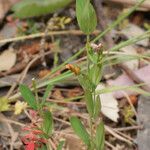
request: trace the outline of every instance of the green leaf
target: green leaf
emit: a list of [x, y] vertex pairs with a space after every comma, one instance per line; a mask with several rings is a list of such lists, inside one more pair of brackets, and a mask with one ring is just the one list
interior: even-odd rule
[[89, 77], [93, 84], [93, 86], [94, 84], [96, 89], [96, 87], [99, 83], [102, 76], [102, 65], [95, 64], [91, 66], [88, 73], [89, 73]]
[[86, 52], [88, 52], [87, 55], [88, 57], [91, 61], [92, 62], [95, 64], [99, 63], [98, 62], [98, 57], [99, 57], [96, 52], [96, 55], [94, 51], [92, 48], [88, 48], [90, 49]]
[[90, 4], [90, 0], [76, 0], [76, 12], [77, 20], [81, 30], [86, 34], [90, 34], [91, 33], [95, 30], [97, 23], [97, 19], [95, 11], [91, 3]]
[[88, 90], [85, 91], [85, 96], [87, 109], [91, 117], [95, 116], [94, 115], [94, 106], [93, 97], [92, 93]]
[[102, 123], [101, 121], [100, 123], [97, 127], [96, 134], [96, 144], [97, 150], [104, 150], [105, 134], [103, 121]]
[[51, 91], [53, 87], [50, 83], [47, 87], [42, 100], [41, 106], [43, 106], [45, 104], [46, 100], [50, 94]]
[[20, 18], [24, 18], [38, 16], [50, 13], [53, 13], [58, 10], [62, 8], [63, 8], [69, 4], [72, 0], [23, 0], [21, 1], [15, 5], [14, 6], [12, 9], [14, 12], [15, 16], [19, 17]]
[[8, 99], [4, 97], [0, 97], [0, 112], [4, 111], [8, 111], [9, 109], [9, 105], [10, 107], [9, 103], [9, 99]]
[[52, 134], [53, 126], [53, 120], [51, 112], [47, 111], [45, 113], [44, 111], [43, 117], [43, 121], [44, 119], [42, 127], [44, 132], [48, 135], [51, 135]]
[[81, 74], [77, 76], [78, 78], [78, 80], [80, 84], [84, 90], [88, 90], [92, 92], [95, 88], [94, 84], [93, 84], [87, 75], [82, 73], [83, 74]]
[[101, 105], [100, 96], [98, 96], [100, 95], [96, 96], [96, 99], [94, 107], [95, 107], [94, 110], [94, 116], [95, 120], [99, 115], [101, 110]]
[[81, 122], [77, 117], [74, 116], [70, 118], [71, 125], [75, 132], [82, 140], [89, 148], [90, 145], [90, 137], [88, 133], [85, 128]]
[[65, 143], [65, 141], [63, 140], [61, 141], [60, 141], [58, 145], [57, 150], [62, 150], [63, 146]]
[[34, 109], [35, 110], [37, 110], [37, 105], [36, 100], [33, 94], [29, 88], [25, 85], [21, 84], [19, 87], [19, 89], [21, 93], [21, 94], [24, 99], [28, 104], [28, 105]]

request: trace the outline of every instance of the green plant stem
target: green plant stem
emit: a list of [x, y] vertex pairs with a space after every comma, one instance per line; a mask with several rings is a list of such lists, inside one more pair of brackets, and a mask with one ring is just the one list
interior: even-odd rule
[[32, 82], [32, 84], [33, 90], [35, 94], [35, 97], [38, 108], [39, 106], [39, 101], [37, 88], [35, 79], [33, 77]]
[[91, 150], [93, 150], [93, 142], [94, 144], [93, 139], [94, 141], [93, 132], [93, 122], [91, 116], [90, 119], [90, 131], [91, 143], [91, 148], [90, 146]]
[[[88, 56], [90, 49], [90, 37], [91, 36], [87, 35], [86, 47], [87, 57], [87, 72], [91, 71], [90, 70], [90, 58], [89, 60]], [[90, 133], [91, 143], [90, 150], [93, 150], [93, 142], [94, 144], [93, 139], [94, 139], [93, 132], [93, 118], [89, 115], [90, 120], [89, 124], [90, 128]], [[94, 94], [93, 101], [94, 103], [95, 101], [95, 96]], [[95, 94], [95, 91], [94, 92]]]
[[89, 61], [88, 56], [90, 45], [90, 37], [91, 36], [87, 35], [86, 46], [87, 58], [87, 66], [88, 70], [86, 71], [89, 71], [90, 67], [89, 69], [90, 65], [90, 59]]

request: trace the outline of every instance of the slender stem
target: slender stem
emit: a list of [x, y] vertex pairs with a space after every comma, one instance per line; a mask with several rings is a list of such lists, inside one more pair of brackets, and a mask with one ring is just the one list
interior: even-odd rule
[[33, 77], [32, 82], [32, 84], [35, 95], [36, 103], [37, 101], [37, 105], [39, 108], [39, 101], [37, 88], [35, 79]]
[[90, 60], [88, 59], [88, 55], [90, 48], [90, 37], [91, 36], [87, 35], [86, 47], [87, 55], [87, 71], [89, 71], [90, 67], [89, 69], [90, 65]]
[[[90, 49], [90, 37], [91, 36], [87, 35], [86, 47], [87, 55], [87, 74], [89, 74], [90, 68], [90, 61], [88, 56]], [[93, 120], [92, 116], [89, 115], [90, 119], [90, 124], [89, 122], [90, 130], [91, 144], [91, 145], [90, 149], [93, 150], [93, 121], [91, 120]], [[94, 103], [94, 100], [93, 101]], [[94, 110], [93, 111], [94, 113]]]
[[90, 119], [90, 130], [91, 142], [91, 148], [90, 146], [91, 150], [94, 150], [92, 149], [93, 147], [93, 138], [94, 140], [93, 135], [93, 122], [91, 116]]

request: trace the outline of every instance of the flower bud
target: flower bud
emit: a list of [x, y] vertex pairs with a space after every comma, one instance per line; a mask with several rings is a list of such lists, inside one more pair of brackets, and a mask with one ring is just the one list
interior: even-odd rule
[[71, 64], [67, 64], [66, 67], [66, 69], [68, 69], [73, 72], [74, 72], [75, 75], [79, 75], [80, 73], [80, 68]]

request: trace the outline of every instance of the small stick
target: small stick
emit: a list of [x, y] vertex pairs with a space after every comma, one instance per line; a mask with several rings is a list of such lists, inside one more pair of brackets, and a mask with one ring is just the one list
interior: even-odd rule
[[[137, 2], [137, 0], [108, 0], [106, 1], [111, 2], [118, 3], [128, 5], [135, 5]], [[147, 8], [145, 9], [150, 10], [150, 1], [148, 0], [144, 0], [146, 1], [142, 3], [140, 7], [141, 8]]]
[[112, 144], [107, 141], [105, 141], [105, 144], [113, 150], [117, 150]]
[[132, 145], [133, 143], [129, 140], [121, 136], [112, 129], [112, 128], [105, 125], [105, 130], [118, 139], [122, 141]]
[[61, 100], [49, 99], [46, 101], [54, 102], [54, 103], [67, 104], [71, 104], [85, 106], [86, 105], [85, 102], [69, 102], [68, 100], [68, 102]]
[[63, 124], [71, 126], [70, 125], [70, 123], [61, 119], [54, 117], [53, 116], [54, 120], [56, 120], [63, 123]]
[[54, 150], [58, 149], [57, 148], [53, 141], [49, 138], [48, 141], [51, 145], [53, 149]]
[[127, 139], [129, 139], [129, 140], [134, 142], [134, 139], [129, 136], [128, 136], [125, 134], [119, 131], [117, 131], [114, 129], [113, 129], [116, 133], [123, 137]]
[[129, 127], [115, 128], [113, 128], [117, 131], [124, 131], [135, 130], [142, 129], [144, 127], [141, 125], [137, 126], [133, 126]]
[[[2, 43], [15, 42], [25, 40], [29, 40], [30, 39], [44, 37], [45, 35], [45, 33], [43, 32], [40, 33], [32, 34], [24, 36], [17, 37], [6, 39], [0, 40], [0, 45]], [[68, 34], [77, 35], [83, 35], [84, 33], [79, 30], [66, 30], [62, 31], [54, 31], [48, 32], [46, 36], [47, 36], [56, 35], [54, 36], [59, 35], [64, 35]], [[101, 31], [97, 30], [92, 33], [93, 34], [99, 34], [100, 32]]]
[[1, 113], [0, 117], [0, 121], [4, 122], [8, 122], [9, 123], [18, 125], [22, 127], [25, 125], [21, 123], [19, 123], [19, 122], [8, 119], [4, 118]]

